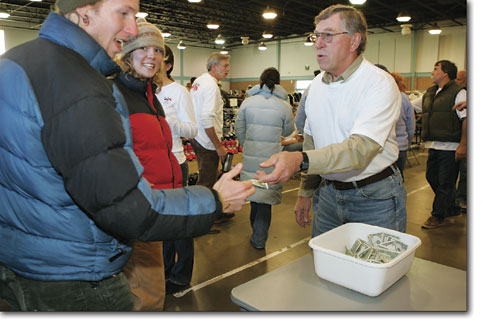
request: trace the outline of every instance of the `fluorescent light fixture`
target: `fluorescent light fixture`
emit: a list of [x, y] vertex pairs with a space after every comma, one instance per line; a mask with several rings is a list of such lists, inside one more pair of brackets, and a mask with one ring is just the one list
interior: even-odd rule
[[265, 42], [261, 42], [258, 48], [260, 51], [264, 51], [268, 49], [267, 48], [265, 44], [263, 43]]
[[148, 13], [146, 12], [138, 12], [135, 16], [139, 18], [146, 18], [148, 15]]
[[177, 48], [181, 50], [187, 49], [186, 48], [186, 46], [182, 40], [178, 43]]
[[171, 36], [171, 34], [168, 30], [164, 29], [163, 31], [162, 29], [162, 36], [165, 38], [167, 38]]
[[221, 45], [225, 43], [225, 40], [221, 35], [220, 33], [215, 40], [215, 43], [219, 45]]
[[270, 32], [265, 32], [267, 31], [263, 32], [262, 37], [266, 39], [269, 39], [273, 37], [273, 34]]
[[443, 31], [437, 26], [439, 25], [435, 24], [433, 25], [432, 26], [432, 27], [428, 32], [433, 35], [438, 35]]
[[366, 1], [367, 0], [350, 0], [351, 4], [358, 5], [364, 4]]
[[223, 46], [220, 52], [221, 54], [226, 55], [229, 53], [227, 49], [224, 47]]
[[32, 2], [40, 2], [43, 0], [29, 0]]
[[200, 0], [188, 0], [189, 3], [199, 3], [202, 1]]
[[404, 10], [400, 12], [396, 18], [397, 21], [402, 22], [407, 22], [411, 20], [411, 16], [410, 15], [407, 11]]
[[307, 37], [304, 43], [305, 46], [312, 46], [314, 44], [312, 40], [311, 41], [310, 36], [307, 36]]
[[10, 14], [5, 11], [0, 11], [0, 19], [5, 19], [11, 16], [10, 15]]
[[207, 28], [212, 29], [214, 30], [219, 28], [220, 25], [216, 22], [212, 21], [209, 21], [207, 24]]
[[273, 19], [277, 17], [277, 15], [276, 11], [268, 6], [263, 13], [263, 17], [266, 19]]

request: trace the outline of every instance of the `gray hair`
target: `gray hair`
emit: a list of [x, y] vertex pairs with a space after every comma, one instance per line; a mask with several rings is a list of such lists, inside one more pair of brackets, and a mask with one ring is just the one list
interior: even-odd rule
[[351, 34], [357, 33], [361, 34], [361, 41], [356, 53], [360, 54], [364, 52], [366, 48], [367, 38], [367, 23], [365, 18], [362, 12], [351, 6], [338, 4], [337, 5], [333, 5], [321, 11], [315, 18], [315, 25], [317, 25], [320, 21], [328, 19], [331, 16], [335, 14], [340, 14], [340, 17], [343, 23], [344, 28]]
[[210, 71], [213, 64], [218, 64], [223, 60], [228, 60], [230, 59], [230, 55], [225, 55], [218, 52], [214, 52], [208, 57], [207, 64], [207, 70]]

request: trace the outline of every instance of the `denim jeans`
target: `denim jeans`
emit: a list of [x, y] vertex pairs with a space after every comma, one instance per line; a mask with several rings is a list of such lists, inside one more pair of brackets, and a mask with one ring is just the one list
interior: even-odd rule
[[2, 264], [0, 264], [0, 298], [4, 299], [10, 306], [12, 311], [133, 311], [133, 301], [128, 281], [122, 272], [113, 277], [108, 278], [97, 282], [81, 281], [42, 281], [26, 278], [15, 273]]
[[356, 189], [342, 190], [336, 190], [331, 184], [327, 185], [323, 181], [315, 193], [313, 200], [313, 211], [314, 215], [312, 231], [312, 238], [348, 222], [359, 222], [383, 227], [403, 232], [406, 230], [406, 191], [404, 187], [401, 175], [396, 168], [394, 174], [380, 181]]
[[267, 240], [268, 234], [269, 229], [271, 221], [271, 205], [262, 203], [251, 202], [250, 222], [253, 232], [251, 238], [251, 243], [255, 246], [259, 248], [264, 248]]
[[[190, 284], [192, 276], [194, 259], [194, 243], [193, 238], [185, 238], [187, 239], [173, 240], [167, 240], [163, 242], [163, 256], [165, 268], [165, 279], [173, 283], [180, 285], [185, 285]], [[186, 161], [180, 165], [182, 170], [183, 180], [183, 186], [187, 186], [188, 182], [188, 165]]]
[[455, 160], [455, 151], [450, 151], [429, 149], [426, 170], [426, 178], [435, 194], [432, 211], [431, 215], [435, 216], [442, 220], [446, 217], [456, 215], [458, 211], [455, 200], [455, 190], [459, 167], [457, 162]]

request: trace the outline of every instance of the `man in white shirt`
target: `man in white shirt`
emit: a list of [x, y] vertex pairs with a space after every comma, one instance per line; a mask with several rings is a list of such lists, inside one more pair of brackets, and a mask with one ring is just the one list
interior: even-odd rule
[[461, 111], [452, 109], [455, 104], [466, 101], [466, 91], [462, 85], [456, 83], [457, 69], [455, 64], [446, 60], [436, 62], [432, 75], [432, 79], [435, 85], [429, 88], [420, 100], [414, 103], [423, 111], [422, 118], [422, 136], [425, 146], [429, 149], [428, 154], [426, 173], [426, 178], [435, 193], [431, 215], [421, 228], [432, 229], [447, 224], [447, 217], [459, 215], [459, 209], [455, 202], [455, 189], [459, 166], [458, 161], [466, 158], [467, 141], [466, 132], [467, 125], [466, 114], [466, 109]]
[[225, 147], [221, 143], [223, 123], [223, 102], [217, 82], [226, 78], [230, 70], [229, 56], [214, 52], [208, 57], [207, 66], [208, 72], [200, 76], [193, 82], [190, 93], [194, 107], [198, 129], [198, 134], [191, 142], [197, 157], [199, 176], [197, 184], [212, 188], [217, 179], [219, 165], [219, 161], [223, 161], [227, 154]]
[[302, 179], [298, 198], [295, 208], [296, 221], [303, 227], [311, 222], [309, 213], [313, 198], [313, 210], [314, 214], [312, 236], [316, 236], [331, 229], [348, 222], [360, 222], [405, 231], [406, 225], [406, 193], [400, 172], [395, 164], [399, 152], [394, 128], [401, 110], [401, 97], [394, 78], [363, 58], [367, 37], [367, 24], [362, 13], [353, 7], [344, 5], [333, 5], [322, 11], [315, 19], [316, 28], [313, 37], [317, 54], [317, 60], [322, 71], [312, 82], [305, 105], [306, 119], [303, 152], [284, 152], [274, 155], [260, 167], [274, 167], [273, 172], [267, 175], [260, 171], [257, 179], [272, 184], [288, 180], [293, 173], [299, 170], [307, 173]]

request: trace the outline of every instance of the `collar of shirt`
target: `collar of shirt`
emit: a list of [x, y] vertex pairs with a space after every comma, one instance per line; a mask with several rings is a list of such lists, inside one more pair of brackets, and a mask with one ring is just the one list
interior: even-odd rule
[[322, 82], [328, 85], [329, 84], [333, 82], [337, 82], [341, 81], [345, 82], [358, 68], [363, 61], [363, 56], [364, 55], [360, 54], [345, 71], [334, 80], [333, 81], [333, 76], [330, 72], [325, 72], [322, 78]]

